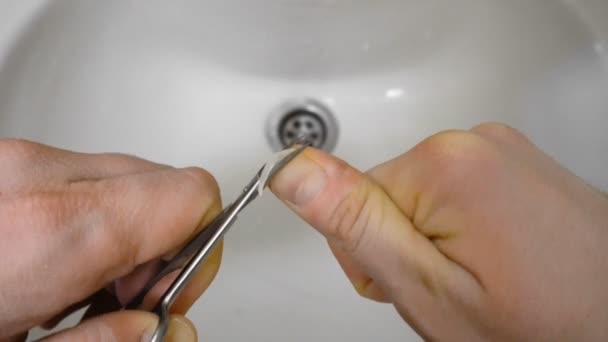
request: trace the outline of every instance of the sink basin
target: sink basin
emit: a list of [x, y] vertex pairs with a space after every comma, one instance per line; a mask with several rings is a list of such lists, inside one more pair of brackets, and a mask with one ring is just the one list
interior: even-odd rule
[[[334, 153], [363, 170], [406, 150], [430, 134], [449, 128], [468, 128], [482, 121], [501, 121], [524, 131], [541, 147], [597, 187], [608, 189], [608, 134], [608, 3], [601, 0], [538, 1], [464, 0], [349, 1], [345, 0], [179, 1], [80, 1], [4, 0], [0, 6], [0, 137], [21, 137], [79, 151], [119, 151], [179, 166], [202, 165], [216, 175], [225, 199], [230, 201], [271, 152], [264, 130], [268, 117], [287, 101], [311, 97], [334, 112], [340, 132]], [[332, 257], [323, 239], [279, 204], [271, 195], [254, 204], [228, 234], [222, 268], [212, 287], [190, 312], [203, 341], [308, 341], [312, 340], [385, 341], [419, 341], [389, 305], [374, 304], [358, 297]]]

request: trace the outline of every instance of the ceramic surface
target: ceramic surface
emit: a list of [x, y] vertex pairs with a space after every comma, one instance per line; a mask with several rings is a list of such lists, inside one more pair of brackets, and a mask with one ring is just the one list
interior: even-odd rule
[[[217, 176], [225, 200], [230, 201], [271, 152], [263, 131], [266, 119], [283, 102], [310, 96], [333, 110], [341, 130], [335, 153], [363, 170], [407, 150], [428, 135], [449, 128], [468, 128], [482, 121], [502, 121], [521, 129], [545, 150], [594, 185], [608, 189], [608, 135], [608, 3], [604, 1], [451, 0], [357, 1], [337, 0], [189, 1], [0, 0], [0, 137], [20, 137], [81, 151], [120, 151], [179, 166], [194, 165], [205, 167]], [[189, 314], [199, 327], [201, 341], [413, 341], [419, 339], [401, 320], [392, 307], [361, 300], [354, 292], [320, 236], [305, 226], [268, 194], [252, 206], [227, 236], [223, 266], [214, 284]]]

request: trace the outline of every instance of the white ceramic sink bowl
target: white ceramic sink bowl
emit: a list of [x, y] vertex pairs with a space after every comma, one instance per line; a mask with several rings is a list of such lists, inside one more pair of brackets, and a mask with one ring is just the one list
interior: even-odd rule
[[[559, 160], [598, 187], [608, 188], [608, 74], [608, 3], [604, 1], [458, 0], [350, 1], [345, 0], [87, 1], [1, 0], [0, 5], [0, 136], [26, 138], [81, 151], [119, 151], [177, 165], [201, 165], [217, 175], [225, 199], [230, 200], [270, 152], [263, 130], [266, 117], [285, 100], [306, 97], [319, 99], [337, 115], [341, 132], [335, 153], [363, 170], [409, 148], [429, 134], [448, 128], [467, 128], [482, 121], [497, 120], [518, 127]], [[321, 239], [268, 195], [248, 211], [227, 237], [223, 267], [213, 286], [189, 314], [199, 326], [202, 341], [401, 341], [418, 339], [389, 306], [371, 303], [357, 297]]]

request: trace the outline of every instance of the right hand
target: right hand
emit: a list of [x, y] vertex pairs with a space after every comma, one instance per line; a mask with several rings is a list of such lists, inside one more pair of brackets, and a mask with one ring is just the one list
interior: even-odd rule
[[408, 152], [365, 173], [359, 172], [339, 159], [309, 148], [274, 178], [271, 188], [289, 207], [327, 237], [331, 249], [359, 293], [365, 297], [394, 304], [400, 314], [424, 338], [430, 340], [472, 341], [479, 340], [503, 341], [608, 340], [608, 199], [551, 159], [515, 130], [498, 124], [484, 124], [467, 131], [449, 131], [430, 137]]

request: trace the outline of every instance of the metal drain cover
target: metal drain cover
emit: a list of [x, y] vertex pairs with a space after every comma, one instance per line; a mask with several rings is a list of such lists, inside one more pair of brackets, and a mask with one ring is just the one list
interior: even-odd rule
[[291, 101], [282, 105], [273, 112], [267, 121], [266, 130], [266, 136], [273, 150], [278, 151], [283, 149], [291, 145], [293, 141], [302, 136], [306, 136], [314, 147], [330, 152], [334, 149], [337, 142], [338, 134], [338, 128], [335, 118], [328, 108], [313, 100], [302, 100], [300, 101]]

